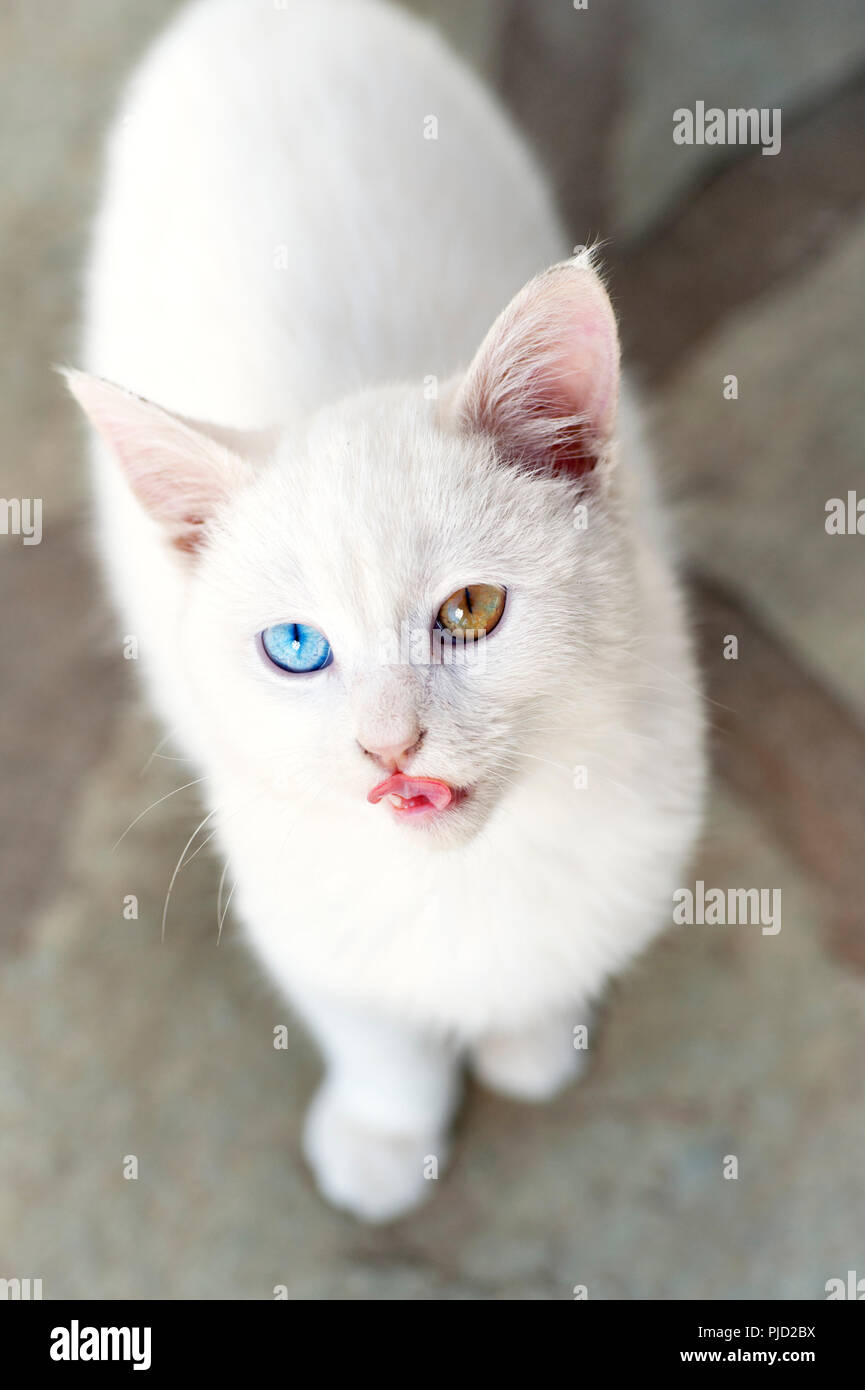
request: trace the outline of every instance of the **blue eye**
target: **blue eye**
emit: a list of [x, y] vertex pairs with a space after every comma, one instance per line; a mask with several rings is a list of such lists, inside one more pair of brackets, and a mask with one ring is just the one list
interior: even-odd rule
[[332, 654], [330, 644], [321, 632], [307, 624], [283, 623], [266, 628], [261, 634], [261, 642], [267, 656], [277, 667], [292, 673], [312, 672], [322, 669], [332, 661]]

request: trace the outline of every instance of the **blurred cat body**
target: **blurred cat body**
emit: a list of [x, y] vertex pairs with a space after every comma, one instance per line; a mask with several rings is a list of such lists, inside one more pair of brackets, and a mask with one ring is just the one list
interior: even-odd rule
[[[424, 1157], [444, 1159], [462, 1060], [500, 1090], [534, 1099], [553, 1093], [578, 1070], [573, 1034], [604, 985], [667, 923], [697, 827], [703, 775], [700, 702], [669, 540], [633, 402], [619, 387], [615, 321], [591, 255], [569, 252], [542, 174], [500, 110], [429, 28], [376, 0], [290, 0], [283, 8], [244, 0], [197, 0], [159, 39], [133, 79], [112, 135], [87, 280], [84, 365], [69, 382], [98, 431], [94, 459], [100, 543], [125, 632], [135, 633], [152, 701], [206, 781], [209, 821], [226, 859], [227, 896], [259, 957], [318, 1039], [328, 1071], [308, 1118], [305, 1145], [323, 1192], [369, 1220], [398, 1215], [427, 1193]], [[389, 659], [404, 629], [428, 631], [447, 596], [470, 584], [495, 584], [507, 593], [503, 618], [484, 639], [483, 662]], [[269, 664], [258, 636], [272, 624], [306, 622], [327, 636], [334, 658], [324, 670], [292, 675]], [[418, 823], [367, 793], [392, 769], [454, 788], [453, 804]]]

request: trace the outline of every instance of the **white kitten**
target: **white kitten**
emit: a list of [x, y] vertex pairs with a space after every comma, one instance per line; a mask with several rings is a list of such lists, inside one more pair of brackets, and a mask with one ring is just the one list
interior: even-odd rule
[[[236, 909], [256, 950], [319, 1041], [328, 1069], [307, 1121], [306, 1150], [324, 1194], [363, 1217], [383, 1220], [411, 1207], [428, 1191], [426, 1159], [443, 1160], [464, 1057], [496, 1089], [535, 1100], [552, 1094], [579, 1069], [573, 1033], [604, 984], [665, 924], [697, 826], [703, 773], [700, 705], [678, 591], [632, 403], [619, 397], [616, 321], [589, 255], [569, 259], [545, 182], [503, 114], [428, 28], [374, 0], [291, 0], [283, 9], [250, 0], [198, 0], [159, 40], [135, 77], [112, 138], [87, 287], [86, 374], [70, 372], [70, 385], [99, 433], [95, 461], [101, 542], [125, 631], [137, 633], [153, 701], [204, 775]], [[452, 630], [487, 631], [463, 649]]]

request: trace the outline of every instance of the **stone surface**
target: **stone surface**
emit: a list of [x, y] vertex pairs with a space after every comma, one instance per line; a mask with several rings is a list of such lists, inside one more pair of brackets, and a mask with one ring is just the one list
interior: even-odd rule
[[860, 216], [865, 202], [865, 165], [861, 157], [861, 133], [865, 125], [865, 79], [849, 85], [786, 134], [782, 159], [765, 159], [759, 152], [747, 151], [678, 206], [653, 233], [629, 248], [612, 241], [605, 249], [604, 261], [610, 269], [622, 331], [625, 359], [643, 382], [656, 387], [736, 309], [811, 272], [819, 258], [830, 252], [849, 224]]
[[515, 0], [502, 36], [500, 84], [506, 101], [543, 162], [557, 195], [565, 230], [572, 244], [592, 244], [611, 229], [610, 148], [620, 102], [630, 31], [630, 7], [627, 0], [609, 0], [579, 12], [567, 3], [535, 4]]
[[[850, 489], [865, 498], [865, 401], [861, 372], [865, 343], [859, 288], [865, 281], [865, 220], [851, 226], [822, 259], [809, 266], [794, 286], [788, 285], [731, 316], [702, 349], [694, 352], [667, 386], [659, 406], [659, 430], [665, 454], [687, 500], [678, 529], [684, 551], [708, 574], [739, 594], [779, 632], [806, 664], [820, 672], [860, 715], [865, 714], [865, 627], [862, 618], [865, 535], [827, 535], [827, 499], [846, 498]], [[724, 399], [723, 384], [728, 373], [738, 377], [738, 399]]]
[[688, 188], [737, 152], [724, 147], [677, 146], [672, 142], [673, 112], [682, 106], [693, 110], [698, 99], [708, 107], [782, 107], [782, 154], [784, 125], [859, 70], [865, 53], [865, 10], [857, 0], [835, 0], [818, 8], [809, 0], [731, 0], [691, 0], [686, 4], [631, 0], [624, 96], [612, 155], [615, 231], [618, 237], [636, 237], [648, 229]]
[[691, 597], [702, 668], [711, 699], [709, 705], [713, 759], [718, 773], [749, 805], [821, 892], [821, 929], [826, 947], [837, 959], [857, 971], [865, 971], [865, 934], [862, 930], [865, 870], [861, 848], [865, 841], [865, 730], [860, 717], [839, 699], [831, 699], [816, 673], [804, 671], [781, 641], [730, 596], [703, 580]]
[[0, 200], [0, 297], [4, 321], [14, 332], [14, 351], [7, 335], [0, 400], [0, 436], [3, 440], [3, 495], [42, 496], [47, 525], [76, 514], [85, 494], [83, 469], [69, 465], [76, 458], [77, 422], [67, 407], [64, 391], [51, 366], [77, 360], [77, 320], [81, 266], [95, 190], [103, 135], [125, 74], [142, 47], [176, 5], [176, 0], [154, 0], [145, 7], [111, 0], [88, 0], [47, 11], [22, 0], [11, 0], [4, 7], [0, 40], [0, 128], [4, 145], [2, 196]]

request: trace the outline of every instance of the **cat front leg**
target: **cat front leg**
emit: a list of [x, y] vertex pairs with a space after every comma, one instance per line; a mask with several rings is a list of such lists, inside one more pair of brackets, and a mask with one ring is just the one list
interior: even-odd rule
[[576, 1007], [572, 1010], [545, 1018], [535, 1024], [510, 1032], [506, 1030], [485, 1035], [472, 1046], [469, 1056], [472, 1069], [479, 1080], [489, 1088], [513, 1099], [540, 1102], [551, 1098], [580, 1077], [585, 1065], [591, 1010]]
[[348, 1008], [337, 1002], [303, 994], [293, 1000], [319, 1045], [325, 1061], [325, 1077], [309, 1109], [304, 1132], [304, 1150], [322, 1193], [331, 1203], [369, 1222], [382, 1222], [401, 1216], [428, 1197], [448, 1158], [448, 1126], [458, 1098], [459, 1072], [456, 1048], [389, 1019]]

